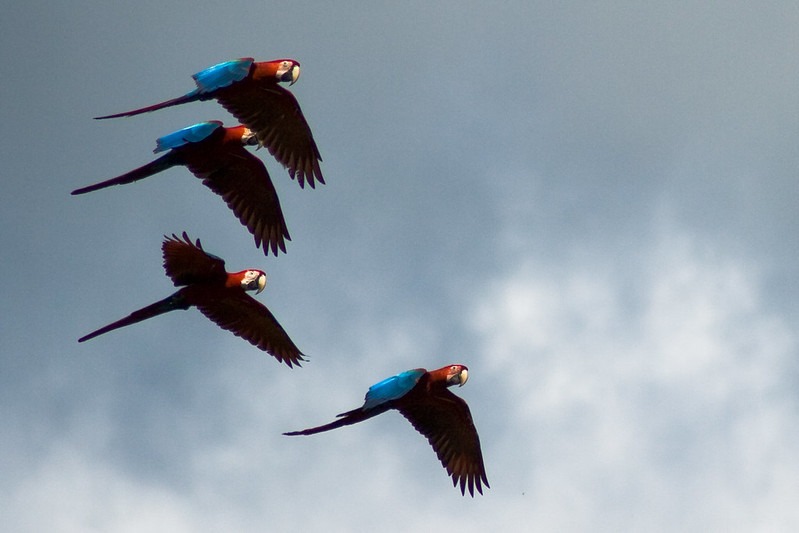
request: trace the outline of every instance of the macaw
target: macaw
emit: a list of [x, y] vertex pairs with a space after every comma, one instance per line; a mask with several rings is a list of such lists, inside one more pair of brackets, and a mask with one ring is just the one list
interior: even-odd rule
[[293, 93], [277, 84], [282, 81], [293, 85], [300, 76], [300, 63], [291, 59], [280, 59], [256, 63], [253, 58], [240, 58], [212, 66], [193, 75], [197, 88], [185, 95], [135, 110], [94, 118], [105, 119], [136, 115], [190, 102], [215, 99], [243, 124], [255, 132], [258, 140], [281, 164], [287, 168], [292, 179], [296, 178], [303, 189], [306, 178], [311, 187], [315, 187], [315, 179], [325, 184], [319, 164], [322, 159], [309, 126]]
[[112, 179], [72, 191], [71, 195], [78, 195], [115, 185], [126, 184], [148, 177], [177, 165], [184, 165], [210, 189], [221, 196], [230, 208], [254, 236], [256, 246], [262, 247], [267, 256], [270, 248], [275, 256], [279, 250], [286, 251], [285, 240], [291, 240], [276, 191], [262, 160], [246, 150], [245, 146], [258, 144], [254, 134], [244, 126], [225, 128], [220, 121], [209, 121], [196, 124], [169, 134], [157, 139], [154, 153], [169, 151], [152, 162]]
[[283, 433], [290, 436], [314, 434], [357, 423], [378, 415], [391, 409], [396, 409], [412, 424], [415, 429], [426, 437], [444, 467], [452, 478], [453, 486], [460, 484], [461, 493], [465, 495], [465, 487], [474, 497], [474, 487], [482, 494], [482, 483], [489, 487], [482, 456], [479, 438], [466, 402], [447, 389], [454, 385], [464, 386], [468, 378], [468, 369], [465, 365], [455, 364], [430, 371], [420, 368], [409, 370], [383, 380], [371, 386], [366, 394], [363, 406], [337, 415], [339, 419], [324, 425], [304, 430]]
[[261, 293], [266, 284], [266, 275], [262, 270], [250, 269], [232, 273], [225, 272], [225, 261], [204, 251], [198, 238], [194, 244], [184, 231], [182, 240], [174, 234], [164, 239], [162, 249], [164, 269], [175, 285], [181, 287], [178, 291], [164, 299], [133, 312], [128, 316], [81, 337], [77, 342], [83, 342], [113, 330], [136, 323], [173, 310], [185, 310], [195, 306], [207, 317], [221, 327], [246, 340], [290, 367], [306, 359], [270, 311], [262, 304], [247, 294], [247, 290]]

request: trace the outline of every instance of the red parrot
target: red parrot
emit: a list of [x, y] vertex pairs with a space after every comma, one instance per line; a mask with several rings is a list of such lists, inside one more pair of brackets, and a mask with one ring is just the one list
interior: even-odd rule
[[490, 488], [485, 471], [479, 438], [466, 402], [448, 390], [449, 386], [465, 384], [468, 378], [468, 368], [464, 365], [457, 364], [430, 371], [420, 368], [406, 371], [386, 379], [370, 387], [362, 407], [339, 414], [337, 420], [318, 427], [285, 433], [290, 436], [310, 435], [363, 421], [395, 408], [412, 424], [414, 428], [426, 437], [444, 467], [452, 478], [453, 486], [459, 485], [464, 496], [467, 485], [470, 495], [474, 497], [474, 487], [482, 495], [482, 484]]
[[193, 75], [197, 88], [185, 95], [139, 109], [95, 118], [104, 119], [136, 115], [190, 102], [215, 99], [243, 124], [255, 132], [259, 142], [288, 170], [292, 179], [296, 178], [302, 188], [306, 179], [313, 189], [316, 180], [325, 184], [319, 164], [322, 159], [309, 126], [296, 99], [291, 92], [278, 84], [286, 81], [292, 86], [300, 76], [300, 63], [291, 59], [280, 59], [256, 63], [253, 58], [243, 58], [217, 64]]
[[199, 240], [193, 243], [184, 231], [183, 240], [176, 236], [166, 237], [162, 245], [165, 272], [180, 289], [168, 297], [136, 311], [126, 317], [79, 338], [82, 342], [116, 329], [136, 323], [173, 310], [186, 310], [194, 305], [207, 317], [218, 325], [274, 356], [280, 362], [284, 362], [290, 367], [305, 360], [303, 355], [267, 308], [245, 292], [253, 290], [260, 294], [266, 284], [266, 275], [262, 270], [251, 269], [233, 273], [225, 272], [225, 261], [204, 251]]
[[244, 146], [257, 144], [254, 134], [244, 126], [225, 128], [220, 121], [210, 121], [196, 124], [159, 138], [154, 153], [170, 150], [154, 161], [115, 178], [72, 191], [73, 196], [116, 185], [127, 184], [148, 177], [177, 165], [185, 166], [208, 187], [223, 198], [230, 208], [253, 235], [256, 243], [268, 255], [270, 247], [274, 255], [278, 255], [278, 249], [286, 253], [285, 240], [291, 240], [286, 225], [276, 190], [262, 161], [247, 150]]

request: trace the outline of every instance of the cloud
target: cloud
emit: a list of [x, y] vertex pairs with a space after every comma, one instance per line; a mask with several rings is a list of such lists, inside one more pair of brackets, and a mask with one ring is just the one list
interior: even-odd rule
[[[7, 58], [2, 152], [6, 167], [3, 250], [4, 301], [0, 417], [7, 422], [0, 442], [4, 525], [13, 530], [364, 530], [378, 523], [389, 531], [457, 526], [460, 531], [529, 530], [795, 530], [797, 493], [796, 338], [797, 131], [795, 124], [796, 20], [795, 6], [627, 5], [437, 4], [319, 9], [303, 2], [193, 10], [97, 5], [85, 11], [22, 2], [0, 20]], [[202, 119], [231, 119], [217, 104], [194, 104], [129, 120], [93, 122], [90, 117], [156, 101], [191, 89], [190, 74], [215, 62], [244, 55], [297, 57], [303, 63], [303, 79], [293, 88], [321, 146], [327, 186], [302, 190], [261, 150], [280, 194], [293, 239], [286, 257], [264, 258], [224, 205], [183, 169], [96, 196], [70, 199], [69, 190], [122, 172], [148, 161], [155, 137]], [[301, 369], [284, 369], [239, 339], [218, 330], [195, 311], [164, 316], [79, 346], [77, 337], [171, 291], [160, 264], [160, 235], [185, 229], [235, 268], [266, 268], [271, 284], [261, 297], [312, 360]], [[361, 401], [369, 384], [403, 369], [459, 361], [471, 366], [469, 385], [457, 391], [470, 404], [483, 444], [491, 488], [483, 498], [463, 498], [451, 486], [427, 443], [396, 413], [317, 438], [290, 440], [279, 432], [321, 422]], [[226, 39], [198, 39], [198, 28], [219, 28]]]
[[756, 265], [725, 254], [675, 224], [664, 224], [648, 249], [641, 250], [640, 267], [619, 275], [617, 260], [592, 256], [591, 261], [574, 261], [559, 271], [532, 259], [521, 262], [509, 276], [495, 279], [480, 296], [472, 318], [472, 327], [480, 333], [486, 360], [510, 421], [497, 447], [504, 452], [491, 457], [494, 485], [502, 487], [501, 473], [521, 468], [525, 474], [513, 480], [528, 497], [532, 516], [557, 530], [791, 529], [799, 525], [799, 512], [778, 504], [799, 497], [799, 467], [792, 445], [799, 436], [790, 372], [797, 337], [782, 317], [771, 315], [764, 303]]
[[61, 531], [65, 533], [92, 531], [192, 531], [199, 525], [190, 499], [171, 491], [149, 485], [141, 485], [107, 465], [87, 457], [84, 450], [67, 446], [56, 448], [9, 493], [7, 504], [16, 511], [5, 516], [13, 522], [5, 524], [11, 530], [22, 532], [31, 531]]

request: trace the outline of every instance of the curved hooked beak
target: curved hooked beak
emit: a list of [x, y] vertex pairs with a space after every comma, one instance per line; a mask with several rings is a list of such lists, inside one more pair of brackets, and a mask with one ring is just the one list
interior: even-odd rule
[[245, 132], [242, 136], [242, 144], [250, 146], [257, 145], [260, 149], [260, 144], [254, 132], [247, 128]]
[[459, 374], [458, 376], [459, 380], [459, 387], [461, 387], [467, 382], [468, 378], [468, 370], [464, 368]]
[[246, 127], [246, 132], [242, 137], [242, 141], [243, 145], [248, 146], [255, 146], [255, 150], [258, 151], [264, 146], [258, 138], [255, 132]]
[[266, 285], [266, 275], [263, 274], [258, 277], [257, 282], [257, 286], [256, 295], [263, 291]]
[[300, 76], [300, 66], [298, 65], [294, 65], [291, 70], [290, 72], [291, 76], [291, 80], [289, 84], [289, 86], [294, 85], [292, 84], [296, 83]]

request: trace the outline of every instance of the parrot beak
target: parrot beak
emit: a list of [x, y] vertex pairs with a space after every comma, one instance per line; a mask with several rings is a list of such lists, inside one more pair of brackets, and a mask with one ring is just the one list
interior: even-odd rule
[[255, 293], [256, 295], [262, 292], [264, 289], [266, 285], [266, 275], [262, 274], [258, 278], [257, 282], [258, 288]]
[[448, 387], [452, 386], [457, 384], [460, 387], [464, 385], [468, 379], [468, 369], [463, 365], [453, 365], [449, 367], [449, 371], [447, 374], [446, 382]]
[[295, 65], [291, 70], [291, 80], [289, 84], [289, 86], [294, 85], [292, 84], [296, 83], [300, 76], [300, 67], [299, 65]]
[[260, 146], [259, 142], [254, 132], [248, 129], [247, 128], [245, 132], [242, 136], [242, 144], [251, 146], [258, 145], [257, 150]]

